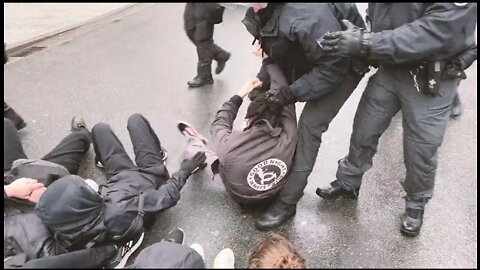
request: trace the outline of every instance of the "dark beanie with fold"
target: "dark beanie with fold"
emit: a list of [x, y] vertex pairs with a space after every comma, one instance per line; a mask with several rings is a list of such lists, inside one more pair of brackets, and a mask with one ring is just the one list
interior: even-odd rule
[[69, 175], [59, 179], [54, 182], [45, 190], [36, 206], [35, 211], [42, 221], [51, 231], [66, 234], [70, 234], [74, 235], [78, 232], [87, 228], [96, 227], [99, 222], [103, 223], [103, 209], [104, 205], [103, 200], [99, 194], [90, 187], [81, 177], [74, 175]]

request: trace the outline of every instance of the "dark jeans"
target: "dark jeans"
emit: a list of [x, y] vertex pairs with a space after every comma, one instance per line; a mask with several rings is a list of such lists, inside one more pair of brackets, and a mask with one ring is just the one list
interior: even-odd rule
[[305, 106], [301, 114], [298, 125], [298, 142], [296, 148], [291, 170], [287, 177], [285, 185], [279, 193], [279, 199], [284, 203], [294, 205], [303, 197], [303, 192], [308, 182], [308, 177], [312, 171], [316, 160], [321, 143], [322, 134], [327, 131], [330, 123], [337, 114], [343, 105], [357, 86], [360, 79], [356, 76], [348, 75], [340, 86], [332, 92], [318, 99], [306, 102]]
[[[440, 81], [440, 95], [434, 97], [418, 92], [414, 86], [412, 77], [408, 70], [382, 67], [370, 79], [361, 99], [355, 115], [348, 156], [340, 161], [337, 172], [337, 181], [344, 189], [351, 190], [360, 187], [364, 173], [372, 167], [372, 160], [377, 150], [378, 142], [380, 137], [388, 127], [392, 118], [398, 111], [402, 109], [404, 163], [406, 168], [406, 177], [402, 185], [407, 194], [406, 199], [406, 206], [412, 208], [423, 207], [428, 200], [433, 196], [433, 192], [437, 162], [437, 152], [443, 140], [452, 103], [457, 91], [458, 79]], [[419, 82], [421, 86], [427, 83], [425, 78], [420, 78]]]
[[92, 129], [92, 135], [95, 152], [99, 161], [104, 165], [106, 174], [108, 179], [125, 170], [131, 170], [138, 168], [148, 169], [152, 167], [160, 166], [164, 164], [163, 159], [164, 153], [159, 140], [157, 136], [146, 118], [139, 114], [133, 114], [128, 120], [127, 128], [134, 148], [136, 166], [128, 155], [122, 144], [109, 125], [104, 123], [98, 123]]
[[[64, 166], [71, 174], [78, 174], [81, 161], [84, 155], [88, 150], [90, 146], [90, 135], [87, 129], [80, 129], [80, 130], [72, 132], [68, 135], [52, 150], [41, 159], [48, 161]], [[26, 159], [27, 157], [24, 151], [16, 129], [13, 122], [8, 119], [4, 118], [4, 170], [5, 172], [10, 170], [14, 161], [18, 159]]]
[[88, 268], [91, 269], [98, 269], [105, 265], [108, 261], [111, 258], [116, 255], [116, 250], [115, 246], [112, 245], [108, 246], [104, 246], [96, 247], [75, 251], [60, 255], [30, 260], [23, 265], [23, 268], [31, 268], [54, 269], [58, 268], [63, 269], [75, 269], [73, 268], [82, 269]]

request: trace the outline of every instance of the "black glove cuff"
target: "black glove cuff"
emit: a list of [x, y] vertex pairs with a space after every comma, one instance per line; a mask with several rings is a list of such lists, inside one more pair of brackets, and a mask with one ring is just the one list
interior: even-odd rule
[[286, 97], [286, 103], [283, 105], [287, 105], [292, 104], [296, 102], [296, 99], [294, 94], [292, 90], [289, 86], [284, 86], [280, 88], [280, 92], [281, 90], [283, 92], [285, 97]]

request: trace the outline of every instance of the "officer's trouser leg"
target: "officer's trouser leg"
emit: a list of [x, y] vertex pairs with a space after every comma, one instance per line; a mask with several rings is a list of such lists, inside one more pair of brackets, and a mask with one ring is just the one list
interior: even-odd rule
[[404, 151], [404, 161], [406, 168], [406, 177], [403, 183], [403, 187], [407, 194], [406, 199], [406, 206], [409, 208], [421, 208], [433, 195], [435, 176], [437, 165], [437, 151], [442, 142], [448, 121], [452, 102], [456, 94], [456, 90], [458, 83], [457, 79], [440, 82], [440, 96], [433, 97], [418, 92], [411, 84], [408, 80], [408, 74], [397, 80], [397, 84], [404, 83], [398, 88], [398, 93], [400, 97], [403, 120], [403, 126], [404, 134], [403, 139]]
[[114, 176], [118, 173], [122, 171], [136, 168], [135, 164], [132, 161], [125, 150], [122, 144], [109, 125], [105, 123], [97, 123], [92, 129], [91, 135], [92, 135], [93, 144], [96, 156], [99, 160], [104, 166], [107, 177], [109, 179]]
[[347, 190], [353, 190], [360, 187], [363, 174], [372, 167], [372, 160], [377, 150], [379, 138], [388, 127], [392, 118], [400, 110], [400, 102], [398, 97], [394, 90], [394, 85], [391, 75], [380, 68], [376, 74], [371, 77], [363, 94], [359, 104], [355, 115], [350, 143], [349, 152], [346, 158], [340, 160], [336, 176], [338, 184]]
[[18, 129], [22, 129], [26, 125], [23, 118], [12, 108], [4, 101], [4, 118], [7, 118], [14, 122], [16, 128]]
[[343, 84], [332, 92], [316, 100], [306, 102], [298, 123], [298, 140], [292, 165], [289, 175], [287, 177], [285, 185], [279, 193], [279, 198], [283, 203], [290, 204], [296, 204], [303, 195], [303, 191], [307, 184], [307, 179], [313, 169], [317, 156], [321, 142], [322, 134], [328, 129], [329, 125], [358, 84], [359, 80], [352, 77], [348, 77]]
[[198, 22], [195, 29], [195, 37], [197, 48], [198, 60], [199, 58], [198, 67], [198, 76], [211, 76], [211, 63], [213, 59], [217, 60], [227, 53], [224, 50], [215, 44], [213, 39], [214, 29], [214, 24], [207, 21]]

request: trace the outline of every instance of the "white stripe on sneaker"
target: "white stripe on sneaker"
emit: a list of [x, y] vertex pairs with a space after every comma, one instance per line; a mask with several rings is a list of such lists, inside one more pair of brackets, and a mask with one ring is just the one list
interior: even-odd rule
[[129, 258], [139, 247], [143, 241], [144, 235], [144, 233], [142, 233], [140, 237], [136, 243], [130, 248], [120, 262], [115, 268], [116, 269], [123, 268], [126, 264]]

